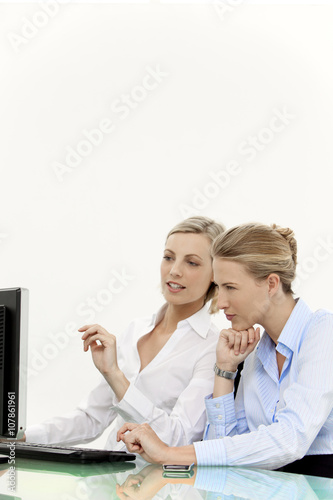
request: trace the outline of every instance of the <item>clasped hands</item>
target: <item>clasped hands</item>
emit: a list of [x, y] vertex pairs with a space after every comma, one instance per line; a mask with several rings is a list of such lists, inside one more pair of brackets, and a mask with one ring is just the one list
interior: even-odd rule
[[227, 329], [223, 329], [220, 333], [216, 349], [216, 363], [219, 368], [228, 371], [236, 371], [239, 364], [246, 359], [247, 356], [254, 350], [260, 339], [260, 329], [258, 328], [251, 327], [244, 330], [238, 331], [231, 328]]

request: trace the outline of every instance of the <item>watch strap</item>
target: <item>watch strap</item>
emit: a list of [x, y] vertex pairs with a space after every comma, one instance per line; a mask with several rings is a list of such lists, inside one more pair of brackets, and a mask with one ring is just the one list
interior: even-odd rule
[[223, 370], [217, 367], [216, 362], [214, 366], [214, 371], [216, 375], [230, 380], [234, 380], [236, 378], [238, 370], [235, 372]]

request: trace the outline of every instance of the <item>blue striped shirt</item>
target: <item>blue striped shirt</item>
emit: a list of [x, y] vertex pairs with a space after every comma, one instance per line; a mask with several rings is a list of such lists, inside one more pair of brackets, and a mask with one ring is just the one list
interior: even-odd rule
[[[311, 481], [311, 477], [298, 474], [240, 467], [203, 467], [198, 466], [196, 470], [194, 489], [206, 491], [205, 500], [218, 500], [245, 499], [268, 500], [284, 500], [288, 499], [297, 500], [318, 500], [318, 498], [333, 498], [333, 479], [313, 477], [314, 481]], [[321, 495], [317, 496], [315, 490], [320, 491]]]
[[[227, 465], [252, 466], [273, 469], [280, 467], [301, 458], [305, 455], [333, 454], [333, 314], [324, 310], [312, 312], [303, 300], [299, 299], [280, 335], [276, 346], [265, 331], [255, 351], [249, 355], [245, 362], [237, 396], [235, 402], [232, 393], [216, 398], [206, 397], [206, 406], [208, 421], [203, 442], [194, 443], [198, 465]], [[276, 356], [276, 350], [286, 357], [281, 374], [279, 378]]]

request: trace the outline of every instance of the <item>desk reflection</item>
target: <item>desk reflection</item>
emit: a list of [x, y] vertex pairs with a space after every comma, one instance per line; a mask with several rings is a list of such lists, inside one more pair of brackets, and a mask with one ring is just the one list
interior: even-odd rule
[[19, 498], [23, 500], [102, 500], [235, 500], [241, 499], [256, 500], [326, 500], [333, 499], [333, 479], [299, 475], [287, 473], [236, 467], [194, 467], [192, 473], [183, 478], [181, 474], [169, 478], [161, 466], [149, 464], [138, 459], [135, 464], [100, 464], [81, 466], [45, 463], [41, 462], [17, 460], [16, 467], [17, 489], [13, 494], [8, 492], [8, 464], [0, 466], [0, 498]]
[[126, 480], [121, 484], [116, 484], [116, 494], [120, 500], [130, 499], [143, 500], [195, 499], [222, 500], [242, 499], [265, 500], [273, 499], [278, 500], [310, 500], [324, 498], [333, 498], [333, 480], [279, 472], [231, 467], [194, 467], [192, 477], [166, 478], [160, 466], [148, 465], [136, 474], [128, 474]]

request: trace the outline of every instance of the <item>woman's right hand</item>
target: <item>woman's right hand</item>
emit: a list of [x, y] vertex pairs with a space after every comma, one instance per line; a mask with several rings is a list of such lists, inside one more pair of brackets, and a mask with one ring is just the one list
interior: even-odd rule
[[122, 485], [116, 484], [116, 493], [120, 500], [126, 500], [130, 499], [141, 500], [146, 500], [153, 499], [158, 492], [168, 481], [163, 476], [163, 468], [159, 465], [154, 465], [150, 464], [143, 469], [137, 474], [129, 474], [126, 478], [125, 482]]
[[97, 324], [86, 325], [77, 330], [83, 334], [81, 337], [84, 343], [84, 351], [88, 351], [90, 347], [93, 360], [95, 365], [102, 375], [106, 376], [110, 372], [118, 369], [117, 358], [116, 337], [108, 332], [106, 329]]
[[91, 350], [93, 360], [96, 367], [104, 377], [117, 397], [118, 401], [121, 401], [130, 384], [128, 380], [120, 369], [117, 362], [117, 350], [116, 337], [98, 324], [86, 325], [80, 328], [79, 332], [83, 332], [82, 339], [84, 343], [84, 351]]
[[223, 329], [220, 333], [216, 351], [216, 363], [219, 369], [229, 371], [236, 371], [239, 364], [246, 359], [247, 356], [254, 350], [260, 339], [260, 329], [252, 327], [246, 330], [238, 331], [231, 328], [227, 329]]
[[151, 427], [147, 423], [142, 424], [126, 423], [117, 431], [117, 442], [122, 441], [125, 443], [127, 448], [130, 453], [138, 453], [148, 462], [161, 464], [168, 463], [167, 459], [167, 455], [169, 448], [165, 443], [161, 441]]

